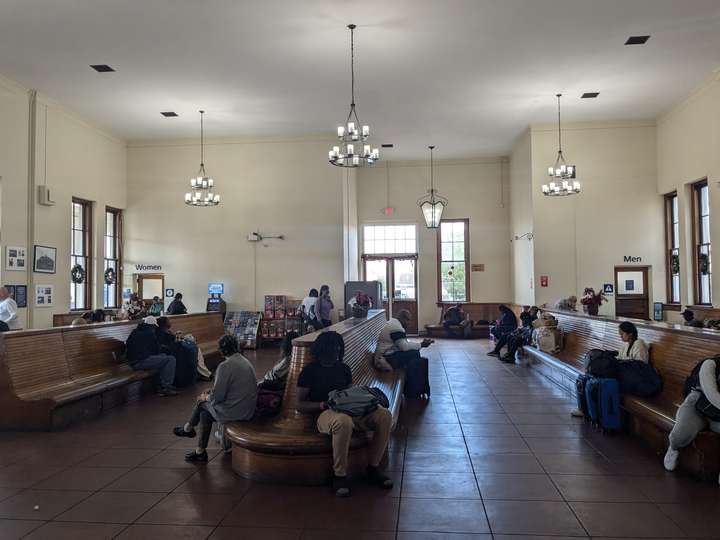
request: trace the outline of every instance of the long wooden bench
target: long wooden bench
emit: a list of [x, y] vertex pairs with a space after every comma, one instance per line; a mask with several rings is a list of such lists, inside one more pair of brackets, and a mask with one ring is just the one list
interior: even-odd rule
[[[676, 410], [684, 399], [683, 390], [685, 379], [699, 360], [720, 353], [720, 335], [714, 331], [684, 327], [679, 325], [632, 320], [638, 329], [640, 337], [651, 346], [651, 362], [662, 374], [664, 386], [661, 395], [651, 399], [623, 396], [623, 407], [626, 412], [628, 430], [645, 441], [658, 453], [663, 453], [667, 447], [667, 436], [674, 426]], [[592, 348], [621, 350], [624, 345], [619, 336], [618, 326], [624, 319], [611, 319], [546, 309], [558, 319], [564, 335], [564, 349], [553, 356], [531, 347], [525, 347], [526, 352], [539, 362], [533, 365], [546, 376], [574, 395], [576, 377], [583, 372], [583, 359], [586, 352]], [[702, 477], [716, 477], [720, 468], [720, 436], [708, 431], [701, 433], [687, 450], [681, 453], [681, 467]]]
[[[58, 429], [87, 418], [97, 416], [106, 410], [151, 391], [154, 386], [153, 373], [149, 371], [135, 371], [120, 359], [120, 352], [126, 339], [138, 321], [123, 321], [71, 327], [59, 327], [50, 329], [13, 331], [0, 334], [0, 429], [31, 430]], [[194, 335], [199, 341], [204, 354], [212, 359], [218, 347], [203, 349], [214, 333], [215, 341], [224, 334], [221, 316], [211, 313], [172, 316], [174, 328]]]
[[[476, 339], [485, 339], [490, 337], [490, 329], [494, 322], [499, 316], [498, 307], [501, 303], [486, 303], [468, 302], [462, 304], [464, 311], [469, 315], [471, 320], [476, 321], [486, 321], [490, 324], [473, 324], [471, 338]], [[440, 302], [436, 304], [440, 309], [440, 318], [438, 324], [430, 324], [425, 326], [426, 334], [430, 337], [437, 337], [439, 338], [448, 337], [447, 333], [443, 325], [443, 319], [444, 315], [448, 309], [457, 305], [457, 302]], [[521, 311], [522, 307], [507, 302], [505, 305], [509, 307], [518, 315]], [[462, 335], [462, 330], [460, 326], [451, 326], [451, 329], [455, 331], [457, 335]]]
[[[322, 484], [328, 480], [332, 471], [332, 450], [330, 437], [318, 433], [315, 424], [315, 415], [296, 410], [293, 406], [296, 402], [298, 377], [303, 367], [313, 360], [309, 349], [320, 332], [316, 332], [294, 339], [290, 369], [281, 412], [274, 418], [256, 418], [251, 421], [230, 423], [226, 427], [226, 435], [232, 444], [233, 469], [240, 475], [253, 480], [310, 485]], [[371, 311], [367, 319], [349, 319], [328, 328], [342, 335], [345, 343], [345, 361], [351, 368], [353, 375], [353, 384], [375, 386], [381, 388], [389, 398], [395, 425], [401, 408], [404, 374], [400, 371], [385, 373], [377, 371], [372, 364], [372, 355], [380, 332], [386, 321], [385, 311]], [[355, 433], [351, 442], [349, 465], [350, 474], [357, 473], [367, 465], [365, 450], [372, 434], [367, 433]]]

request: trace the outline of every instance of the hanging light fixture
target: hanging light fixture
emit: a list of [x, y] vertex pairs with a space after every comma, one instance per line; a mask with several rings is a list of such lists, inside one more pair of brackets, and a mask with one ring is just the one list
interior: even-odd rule
[[448, 204], [448, 200], [444, 197], [440, 195], [434, 187], [433, 160], [433, 151], [435, 146], [432, 145], [428, 147], [430, 151], [430, 188], [425, 196], [419, 199], [417, 203], [421, 210], [426, 223], [426, 228], [435, 229], [439, 227], [444, 207]]
[[548, 175], [551, 179], [548, 184], [542, 184], [542, 193], [547, 196], [552, 196], [557, 197], [578, 194], [581, 190], [579, 181], [575, 180], [577, 170], [574, 165], [567, 165], [563, 155], [561, 135], [560, 99], [563, 94], [556, 94], [558, 105], [558, 154], [554, 166], [548, 167]]
[[200, 110], [201, 139], [200, 166], [198, 176], [190, 178], [191, 192], [185, 193], [185, 204], [191, 206], [217, 206], [220, 202], [220, 195], [213, 193], [214, 184], [214, 180], [206, 175], [204, 161], [204, 117], [205, 111]]
[[368, 125], [361, 125], [356, 110], [354, 87], [355, 78], [354, 71], [354, 32], [355, 24], [348, 25], [351, 35], [351, 101], [350, 110], [345, 124], [337, 127], [337, 136], [340, 144], [335, 146], [329, 151], [329, 162], [336, 166], [353, 168], [371, 165], [379, 160], [379, 152], [377, 148], [371, 149], [370, 145], [366, 144], [370, 131]]

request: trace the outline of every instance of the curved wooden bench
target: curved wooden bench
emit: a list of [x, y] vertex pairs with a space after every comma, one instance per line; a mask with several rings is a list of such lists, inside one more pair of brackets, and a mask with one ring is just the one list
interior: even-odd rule
[[[297, 382], [301, 369], [312, 360], [310, 348], [319, 331], [293, 340], [293, 353], [281, 412], [274, 418], [259, 418], [246, 422], [236, 422], [226, 425], [226, 435], [232, 444], [233, 468], [239, 475], [253, 480], [311, 485], [321, 484], [329, 480], [332, 473], [332, 450], [330, 437], [317, 432], [314, 414], [304, 413], [293, 408], [297, 394]], [[367, 320], [349, 319], [328, 328], [341, 334], [345, 342], [345, 361], [351, 368], [353, 375], [353, 384], [376, 386], [382, 389], [388, 397], [395, 424], [400, 411], [404, 376], [403, 372], [379, 372], [372, 366], [372, 357], [379, 334], [386, 321], [384, 310], [371, 311]], [[367, 463], [364, 450], [373, 434], [356, 432], [351, 441], [349, 465], [350, 475], [364, 469]]]
[[[652, 362], [663, 377], [663, 390], [660, 395], [650, 399], [627, 396], [622, 396], [622, 405], [627, 414], [627, 428], [659, 453], [664, 453], [667, 447], [667, 436], [674, 426], [676, 411], [684, 399], [683, 390], [685, 380], [699, 360], [716, 355], [720, 350], [720, 336], [717, 332], [668, 324], [631, 320], [638, 328], [640, 337], [650, 345]], [[618, 335], [618, 324], [626, 319], [611, 319], [547, 309], [558, 319], [563, 332], [565, 347], [554, 356], [531, 347], [524, 347], [527, 354], [539, 362], [532, 366], [575, 396], [575, 380], [583, 371], [583, 359], [586, 352], [593, 348], [620, 350], [624, 345]], [[700, 476], [717, 478], [720, 467], [720, 436], [708, 431], [700, 434], [688, 449], [681, 453], [680, 467]]]
[[[120, 353], [127, 338], [138, 321], [122, 321], [70, 327], [57, 327], [53, 329], [12, 331], [0, 335], [0, 429], [31, 430], [61, 428], [86, 418], [95, 417], [108, 409], [138, 397], [154, 389], [153, 371], [135, 371], [120, 359]], [[221, 317], [213, 312], [172, 317], [177, 323], [177, 329], [210, 338], [213, 329], [217, 336], [215, 342], [224, 334]]]

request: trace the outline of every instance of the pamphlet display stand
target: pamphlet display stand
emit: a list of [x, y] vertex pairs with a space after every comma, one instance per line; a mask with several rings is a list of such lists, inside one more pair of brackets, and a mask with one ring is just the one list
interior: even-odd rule
[[239, 345], [245, 348], [254, 349], [258, 348], [258, 341], [260, 337], [258, 333], [262, 316], [262, 312], [244, 311], [239, 311], [235, 312], [228, 312], [225, 318], [224, 325], [226, 333], [235, 336]]

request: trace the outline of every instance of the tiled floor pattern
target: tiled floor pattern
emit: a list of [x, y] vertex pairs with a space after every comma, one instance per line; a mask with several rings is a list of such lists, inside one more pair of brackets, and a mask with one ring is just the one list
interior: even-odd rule
[[[486, 355], [486, 341], [441, 341], [430, 348], [432, 396], [429, 402], [408, 402], [392, 442], [388, 465], [397, 485], [391, 492], [382, 492], [358, 482], [350, 499], [335, 499], [329, 489], [265, 485], [245, 481], [233, 475], [229, 458], [213, 450], [213, 460], [203, 467], [184, 463], [183, 454], [193, 441], [176, 439], [169, 431], [188, 414], [196, 389], [176, 398], [150, 398], [118, 408], [98, 420], [58, 433], [0, 433], [0, 540], [15, 538], [42, 539], [255, 539], [500, 540], [591, 538], [720, 538], [720, 488], [663, 472], [660, 459], [624, 436], [603, 437], [567, 414], [573, 403], [555, 387], [530, 369], [504, 365]], [[271, 363], [267, 353], [254, 357], [259, 373]]]

